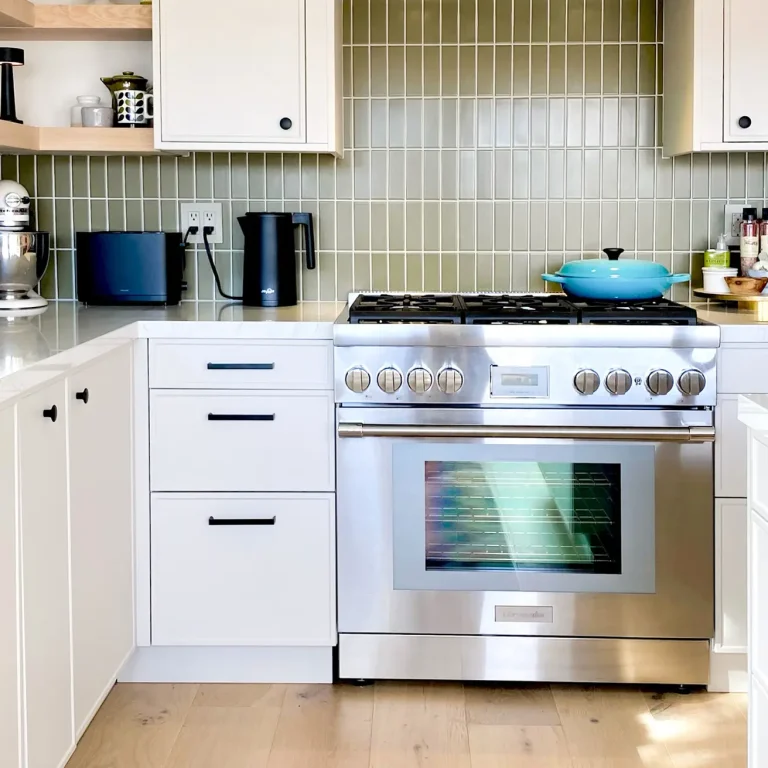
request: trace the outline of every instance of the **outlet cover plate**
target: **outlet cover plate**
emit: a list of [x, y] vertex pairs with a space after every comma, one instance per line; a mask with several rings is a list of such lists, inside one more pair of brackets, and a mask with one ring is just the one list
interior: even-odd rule
[[202, 229], [206, 213], [213, 215], [215, 229], [213, 234], [208, 239], [210, 244], [223, 244], [222, 211], [222, 203], [200, 202], [194, 203], [184, 203], [180, 204], [180, 229], [184, 235], [190, 225], [191, 218], [191, 214], [196, 213], [200, 222], [198, 235], [190, 236], [188, 240], [188, 244], [203, 244]]
[[746, 205], [744, 204], [730, 205], [725, 205], [724, 223], [724, 227], [722, 231], [726, 234], [726, 243], [730, 246], [738, 246], [740, 243], [740, 228], [743, 210]]

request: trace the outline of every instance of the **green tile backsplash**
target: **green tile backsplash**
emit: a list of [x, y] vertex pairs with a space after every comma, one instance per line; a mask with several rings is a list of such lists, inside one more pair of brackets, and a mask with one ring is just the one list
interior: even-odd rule
[[[344, 58], [345, 157], [286, 154], [195, 153], [186, 157], [1, 157], [1, 177], [21, 180], [34, 195], [39, 228], [52, 231], [55, 260], [43, 284], [47, 296], [74, 297], [74, 232], [91, 229], [178, 229], [178, 203], [199, 199], [221, 201], [225, 220], [224, 244], [215, 248], [225, 285], [236, 292], [242, 270], [242, 237], [234, 220], [248, 210], [310, 211], [316, 214], [319, 240], [318, 270], [301, 274], [301, 289], [304, 300], [342, 300], [350, 289], [403, 290], [544, 290], [540, 274], [618, 244], [632, 257], [659, 261], [672, 270], [700, 272], [701, 253], [720, 231], [725, 202], [763, 204], [767, 196], [766, 154], [730, 153], [663, 159], [659, 131], [662, 102], [662, 0], [344, 0]], [[189, 298], [214, 299], [213, 281], [202, 251], [188, 261]], [[689, 286], [675, 286], [673, 298], [689, 299]]]

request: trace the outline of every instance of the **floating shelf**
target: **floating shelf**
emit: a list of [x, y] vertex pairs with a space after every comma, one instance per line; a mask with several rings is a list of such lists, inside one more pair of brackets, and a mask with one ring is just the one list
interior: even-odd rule
[[152, 7], [145, 5], [36, 5], [26, 0], [0, 0], [0, 39], [9, 40], [89, 40], [98, 41], [127, 40], [150, 40], [152, 29]]
[[85, 154], [89, 155], [110, 154], [122, 155], [137, 154], [158, 154], [154, 146], [154, 133], [153, 129], [93, 128], [39, 128], [0, 121], [0, 151], [20, 153], [67, 154]]

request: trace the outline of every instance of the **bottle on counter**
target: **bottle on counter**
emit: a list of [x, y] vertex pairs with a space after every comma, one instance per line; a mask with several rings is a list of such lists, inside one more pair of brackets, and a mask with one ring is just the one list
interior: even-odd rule
[[[704, 266], [710, 268], [726, 268], [730, 267], [730, 252], [726, 242], [726, 234], [721, 234], [714, 249], [707, 250], [704, 255]], [[768, 244], [768, 235], [765, 243]]]
[[760, 253], [768, 252], [768, 208], [762, 208], [762, 215], [760, 225]]
[[749, 277], [749, 271], [757, 261], [760, 253], [760, 228], [757, 219], [757, 208], [744, 208], [741, 227], [740, 240], [740, 275], [744, 277]]

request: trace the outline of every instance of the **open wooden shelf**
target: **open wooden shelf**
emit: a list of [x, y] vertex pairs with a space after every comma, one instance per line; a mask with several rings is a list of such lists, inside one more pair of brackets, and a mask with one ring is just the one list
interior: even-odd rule
[[23, 153], [104, 155], [108, 154], [125, 155], [134, 154], [157, 154], [158, 150], [154, 149], [154, 130], [146, 128], [126, 129], [120, 128], [40, 128], [0, 121], [0, 151]]
[[36, 5], [26, 0], [0, 0], [0, 40], [150, 40], [152, 31], [152, 6], [143, 5]]

